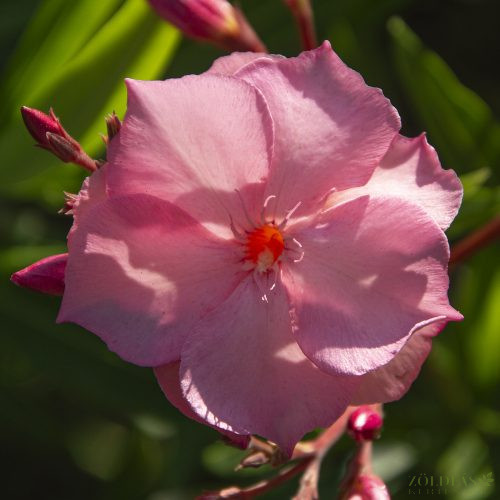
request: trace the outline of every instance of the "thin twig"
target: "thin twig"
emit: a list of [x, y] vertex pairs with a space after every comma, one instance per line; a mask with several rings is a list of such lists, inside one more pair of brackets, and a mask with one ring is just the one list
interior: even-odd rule
[[500, 217], [497, 216], [483, 226], [466, 237], [451, 248], [450, 267], [458, 264], [462, 262], [482, 248], [496, 239], [500, 237]]
[[318, 46], [314, 23], [314, 18], [312, 6], [310, 0], [284, 0], [290, 9], [295, 19], [298, 26], [304, 50], [310, 50], [315, 48]]

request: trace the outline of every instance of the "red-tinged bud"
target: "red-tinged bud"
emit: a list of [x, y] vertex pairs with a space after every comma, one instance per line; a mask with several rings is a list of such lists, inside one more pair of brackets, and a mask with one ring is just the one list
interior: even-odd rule
[[107, 144], [115, 136], [117, 135], [120, 130], [121, 126], [121, 122], [117, 115], [116, 115], [114, 111], [112, 113], [107, 115], [105, 118], [107, 129]]
[[64, 279], [68, 253], [51, 256], [43, 259], [15, 273], [11, 277], [11, 281], [20, 286], [44, 293], [54, 295], [62, 295], [64, 291], [65, 285]]
[[383, 419], [377, 411], [370, 406], [361, 406], [351, 414], [348, 421], [347, 430], [349, 434], [357, 441], [363, 441], [377, 439], [380, 435], [383, 424]]
[[80, 165], [91, 172], [96, 170], [98, 166], [95, 160], [91, 159], [83, 150], [78, 142], [67, 133], [55, 115], [51, 108], [49, 116], [38, 110], [22, 106], [21, 113], [26, 126], [33, 138], [37, 141], [37, 145], [51, 152], [64, 162], [71, 162]]
[[64, 162], [74, 162], [78, 157], [79, 152], [77, 147], [71, 141], [60, 135], [49, 132], [47, 132], [46, 136], [49, 149], [60, 159]]
[[266, 52], [266, 48], [240, 10], [236, 8], [226, 0], [149, 0], [152, 7], [159, 15], [180, 29], [187, 35], [200, 40], [211, 42], [229, 51], [241, 51]]
[[27, 129], [39, 146], [50, 149], [50, 147], [46, 135], [50, 133], [62, 136], [67, 135], [54, 113], [52, 109], [50, 109], [50, 116], [41, 111], [23, 106], [21, 110], [22, 117]]
[[390, 500], [390, 495], [386, 485], [379, 477], [369, 474], [371, 475], [363, 475], [356, 478], [351, 484], [349, 488], [341, 497], [342, 500]]
[[49, 145], [48, 149], [63, 162], [67, 163], [71, 162], [79, 165], [91, 172], [95, 171], [97, 167], [96, 161], [92, 159], [84, 152], [79, 144], [71, 138], [67, 138], [47, 131], [46, 137]]

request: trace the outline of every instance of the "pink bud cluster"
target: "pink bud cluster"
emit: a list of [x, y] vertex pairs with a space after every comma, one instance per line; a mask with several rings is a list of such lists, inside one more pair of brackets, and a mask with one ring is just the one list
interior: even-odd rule
[[371, 460], [372, 456], [372, 441], [379, 437], [383, 424], [383, 420], [380, 413], [380, 405], [364, 405], [353, 411], [349, 417], [347, 425], [347, 432], [358, 444], [356, 452], [354, 456], [351, 460], [344, 480], [341, 486], [341, 500], [387, 500], [391, 498], [384, 482], [377, 476], [373, 473]]
[[21, 112], [26, 127], [37, 143], [38, 146], [51, 152], [62, 161], [67, 163], [69, 162], [77, 164], [91, 172], [95, 171], [97, 167], [96, 161], [90, 158], [85, 152], [77, 141], [67, 133], [51, 108], [48, 116], [41, 111], [23, 106]]

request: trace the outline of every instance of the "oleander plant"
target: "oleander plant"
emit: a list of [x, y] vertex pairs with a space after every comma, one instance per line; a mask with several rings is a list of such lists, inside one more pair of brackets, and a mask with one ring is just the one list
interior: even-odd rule
[[496, 499], [500, 430], [500, 269], [498, 265], [500, 226], [500, 128], [499, 71], [493, 60], [500, 40], [494, 21], [499, 6], [489, 1], [261, 0], [234, 2], [223, 0], [6, 1], [5, 45], [0, 51], [2, 101], [0, 186], [1, 355], [2, 439], [5, 457], [2, 497], [16, 499], [296, 499], [382, 500], [437, 495], [459, 500]]

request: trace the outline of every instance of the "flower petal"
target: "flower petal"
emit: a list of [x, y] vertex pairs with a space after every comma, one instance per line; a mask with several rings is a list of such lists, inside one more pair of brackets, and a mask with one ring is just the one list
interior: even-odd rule
[[360, 75], [347, 67], [332, 50], [327, 41], [319, 49], [302, 53], [299, 57], [275, 61], [259, 60], [244, 67], [234, 75], [253, 84], [263, 93], [268, 104], [275, 126], [275, 151], [266, 194], [279, 196], [276, 202], [276, 216], [281, 217], [298, 202], [302, 201], [301, 212], [313, 207], [333, 188], [337, 190], [362, 185], [368, 181], [374, 169], [386, 152], [392, 140], [400, 128], [399, 116], [380, 90], [367, 86]]
[[255, 213], [256, 207], [260, 209], [262, 193], [257, 188], [267, 176], [272, 153], [273, 126], [265, 100], [259, 92], [246, 82], [222, 75], [206, 74], [162, 81], [151, 82], [128, 80], [128, 111], [119, 134], [110, 143], [108, 185], [111, 196], [135, 193], [146, 193], [174, 203], [199, 221], [225, 225], [228, 232], [229, 213], [234, 217], [243, 217], [241, 202], [234, 190], [241, 190], [249, 211]]
[[264, 301], [255, 281], [249, 278], [242, 283], [225, 303], [205, 318], [183, 347], [181, 359], [181, 382], [184, 394], [196, 413], [211, 425], [241, 433], [259, 434], [277, 443], [286, 453], [291, 454], [295, 444], [304, 434], [318, 426], [327, 426], [337, 419], [344, 411], [357, 384], [357, 377], [332, 377], [318, 370], [302, 353], [293, 338], [290, 321], [288, 299], [279, 283], [268, 295], [268, 302]]
[[331, 194], [326, 205], [331, 205], [366, 194], [373, 195], [383, 195], [387, 193], [413, 202], [421, 206], [438, 224], [443, 230], [447, 229], [455, 217], [461, 204], [463, 190], [459, 179], [453, 170], [444, 170], [441, 166], [436, 151], [427, 141], [425, 133], [416, 138], [410, 139], [400, 135], [395, 138], [386, 154], [368, 182], [365, 186]]
[[66, 288], [58, 320], [75, 322], [100, 336], [111, 349], [127, 360], [140, 365], [155, 366], [179, 359], [181, 346], [185, 337], [201, 317], [226, 299], [241, 280], [239, 257], [235, 251], [235, 243], [218, 239], [184, 212], [168, 202], [146, 195], [131, 195], [107, 200], [89, 210], [69, 239], [69, 258], [66, 273]]
[[44, 293], [54, 295], [62, 295], [64, 291], [65, 285], [64, 279], [68, 254], [64, 253], [47, 257], [38, 261], [23, 269], [12, 274], [11, 281], [20, 286]]
[[304, 353], [325, 372], [360, 375], [386, 364], [395, 356], [415, 329], [440, 320], [459, 320], [463, 317], [449, 305], [447, 294], [448, 285], [447, 266], [449, 251], [445, 235], [432, 219], [418, 206], [396, 198], [371, 198], [364, 196], [335, 207], [318, 219], [314, 226], [299, 231], [294, 237], [303, 245], [304, 257], [302, 261], [288, 266], [282, 277], [294, 308], [294, 322], [296, 338]]
[[444, 327], [447, 322], [437, 322], [415, 331], [398, 354], [387, 364], [360, 377], [361, 382], [356, 392], [351, 404], [356, 405], [391, 402], [400, 399], [408, 390], [418, 375], [423, 364], [431, 350], [433, 337], [437, 335]]
[[[203, 424], [207, 423], [201, 417], [194, 412], [189, 404], [184, 397], [181, 389], [179, 373], [180, 361], [177, 361], [154, 368], [155, 375], [162, 390], [169, 401], [173, 405], [187, 417]], [[232, 432], [218, 428], [214, 426], [214, 428], [222, 434], [236, 446], [243, 449], [247, 448], [250, 438], [249, 434], [236, 434]]]
[[279, 55], [274, 55], [251, 52], [234, 52], [227, 56], [220, 57], [216, 59], [209, 69], [205, 73], [228, 75], [232, 75], [248, 64], [257, 60], [264, 59], [268, 61], [279, 60], [284, 59], [284, 57]]
[[83, 181], [82, 186], [78, 194], [78, 198], [73, 208], [73, 215], [77, 222], [77, 224], [79, 219], [83, 218], [86, 211], [107, 198], [107, 180], [108, 164], [106, 163]]

